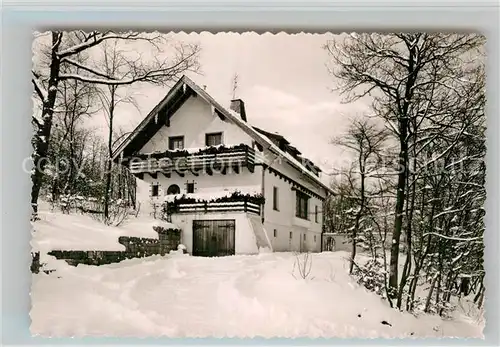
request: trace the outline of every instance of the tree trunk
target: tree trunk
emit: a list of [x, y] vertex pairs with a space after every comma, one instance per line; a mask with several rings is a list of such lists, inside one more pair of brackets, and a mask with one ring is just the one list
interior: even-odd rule
[[106, 163], [106, 190], [104, 193], [104, 219], [107, 220], [109, 216], [109, 205], [111, 185], [111, 170], [113, 167], [113, 162], [111, 157], [113, 153], [113, 124], [114, 102], [115, 104], [114, 96], [114, 92], [112, 92], [111, 97], [111, 101], [109, 109], [109, 124], [108, 147], [108, 159]]
[[[398, 309], [401, 309], [403, 298], [403, 292], [406, 285], [408, 277], [411, 271], [412, 240], [412, 226], [413, 216], [415, 205], [416, 182], [413, 182], [412, 187], [410, 209], [407, 208], [407, 226], [406, 230], [407, 244], [407, 254], [402, 276], [400, 281], [397, 301], [397, 305]], [[415, 175], [412, 175], [412, 179], [414, 180]]]
[[104, 217], [105, 221], [108, 220], [109, 214], [109, 206], [110, 196], [111, 180], [112, 176], [111, 172], [112, 168], [112, 150], [113, 128], [113, 124], [115, 101], [115, 88], [110, 86], [111, 94], [109, 109], [109, 123], [108, 146], [108, 155], [106, 169], [106, 179], [105, 192], [104, 213]]
[[127, 183], [128, 195], [132, 204], [134, 211], [137, 207], [136, 205], [135, 186], [135, 177], [129, 174], [128, 170], [125, 170], [125, 174], [127, 179]]
[[439, 272], [434, 275], [433, 281], [432, 279], [431, 287], [428, 294], [425, 305], [424, 312], [428, 313], [430, 306], [430, 304], [432, 296], [436, 282], [439, 276]]
[[359, 230], [360, 224], [360, 220], [364, 209], [365, 197], [365, 175], [364, 168], [365, 166], [363, 162], [363, 150], [361, 149], [359, 154], [361, 183], [360, 181], [360, 205], [359, 210], [356, 215], [355, 222], [355, 226], [353, 231], [352, 240], [352, 246], [350, 266], [349, 273], [352, 274], [354, 266], [356, 253], [357, 249], [356, 250], [357, 244], [357, 238]]
[[389, 284], [390, 294], [393, 299], [397, 297], [398, 281], [399, 248], [403, 221], [403, 213], [405, 201], [405, 193], [408, 156], [406, 135], [407, 137], [407, 121], [402, 119], [400, 142], [399, 162], [401, 167], [399, 169], [396, 198], [395, 217], [394, 227], [393, 231], [391, 247], [390, 269]]
[[398, 293], [398, 274], [399, 252], [400, 239], [403, 225], [403, 212], [406, 198], [405, 193], [406, 183], [408, 172], [408, 133], [410, 113], [410, 105], [413, 95], [413, 90], [417, 77], [418, 70], [415, 66], [417, 54], [415, 47], [412, 43], [405, 41], [408, 47], [408, 76], [405, 85], [405, 92], [403, 100], [397, 100], [399, 113], [399, 137], [400, 151], [398, 156], [400, 165], [399, 169], [396, 198], [395, 217], [391, 248], [390, 271], [389, 282], [390, 294], [392, 298], [396, 298]]
[[60, 33], [56, 32], [52, 32], [52, 47], [51, 54], [50, 75], [48, 85], [47, 98], [43, 101], [42, 116], [43, 123], [38, 127], [36, 136], [34, 142], [33, 162], [34, 166], [33, 171], [31, 176], [32, 180], [31, 200], [32, 212], [32, 220], [38, 220], [38, 199], [43, 179], [44, 172], [47, 162], [47, 157], [55, 103], [57, 95], [57, 88], [59, 80], [60, 62], [57, 52], [60, 44]]

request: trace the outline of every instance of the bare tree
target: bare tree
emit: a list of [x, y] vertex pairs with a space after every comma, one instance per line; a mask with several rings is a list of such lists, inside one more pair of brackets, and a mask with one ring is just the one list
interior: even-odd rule
[[73, 189], [75, 185], [76, 176], [83, 159], [83, 152], [88, 132], [82, 126], [83, 120], [96, 112], [97, 108], [93, 107], [93, 99], [95, 92], [95, 88], [91, 85], [77, 81], [73, 81], [68, 80], [60, 83], [58, 102], [54, 115], [54, 127], [52, 139], [49, 143], [49, 153], [50, 162], [58, 163], [64, 160], [66, 166], [64, 177], [59, 167], [55, 169], [52, 184], [52, 201], [57, 201], [60, 192], [67, 193], [75, 193], [68, 191]]
[[[39, 56], [34, 59], [36, 63], [32, 71], [32, 81], [35, 93], [42, 105], [41, 115], [35, 115], [33, 121], [35, 125], [32, 183], [31, 203], [33, 210], [33, 219], [37, 218], [37, 203], [46, 164], [44, 159], [47, 155], [59, 86], [61, 81], [72, 80], [98, 85], [128, 85], [144, 82], [162, 85], [167, 84], [187, 71], [198, 67], [197, 57], [200, 48], [196, 45], [184, 44], [168, 45], [168, 38], [161, 34], [117, 33], [112, 31], [100, 32], [95, 31], [91, 32], [76, 31], [70, 32], [52, 31], [49, 39], [38, 52]], [[100, 70], [89, 63], [82, 63], [78, 57], [94, 53], [96, 47], [110, 40], [118, 40], [125, 43], [137, 42], [146, 46], [150, 51], [151, 57], [146, 59], [133, 50], [129, 50], [128, 68], [125, 73], [112, 75]], [[170, 51], [167, 55], [163, 54], [163, 47], [168, 47]], [[78, 71], [69, 72], [65, 67], [72, 67]]]
[[[403, 226], [407, 196], [407, 181], [409, 174], [409, 147], [411, 140], [412, 122], [416, 119], [417, 126], [422, 126], [424, 120], [435, 116], [436, 110], [444, 107], [437, 108], [435, 104], [444, 102], [444, 98], [437, 97], [432, 91], [441, 86], [449, 91], [451, 82], [461, 77], [464, 57], [470, 51], [479, 49], [484, 44], [484, 38], [478, 35], [412, 33], [408, 34], [398, 33], [394, 34], [347, 34], [342, 42], [331, 40], [325, 46], [333, 63], [330, 71], [339, 81], [339, 90], [347, 97], [347, 101], [354, 101], [368, 96], [372, 98], [372, 108], [392, 132], [399, 146], [394, 223], [391, 248], [389, 286], [391, 299], [398, 296], [398, 265], [401, 235]], [[430, 94], [430, 99], [421, 97]]]
[[[113, 168], [112, 155], [113, 151], [115, 126], [114, 126], [116, 110], [120, 104], [124, 103], [133, 104], [138, 110], [139, 108], [133, 96], [127, 93], [121, 93], [122, 86], [118, 85], [105, 85], [99, 88], [97, 94], [106, 118], [108, 130], [107, 141], [107, 157], [105, 171], [104, 208], [103, 212], [104, 221], [108, 221], [110, 198], [112, 194], [112, 184]], [[120, 75], [127, 79], [134, 74], [130, 68], [130, 64], [125, 52], [119, 47], [119, 41], [115, 39], [109, 40], [101, 45], [103, 57], [99, 65], [100, 70], [104, 71], [107, 75], [112, 76]]]
[[[333, 140], [333, 143], [352, 151], [356, 158], [354, 167], [349, 170], [348, 180], [351, 192], [355, 195], [349, 198], [355, 202], [355, 207], [354, 224], [352, 228], [352, 247], [349, 272], [352, 274], [354, 265], [357, 247], [357, 239], [360, 232], [360, 226], [362, 218], [366, 213], [366, 209], [370, 193], [368, 187], [370, 175], [378, 171], [378, 164], [387, 139], [387, 131], [366, 118], [362, 118], [353, 121], [346, 134]], [[356, 179], [352, 177], [353, 171], [356, 177]]]

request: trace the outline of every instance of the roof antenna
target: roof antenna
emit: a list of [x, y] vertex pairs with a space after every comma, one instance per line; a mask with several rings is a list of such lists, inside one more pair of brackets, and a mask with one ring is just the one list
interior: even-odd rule
[[236, 93], [238, 86], [238, 75], [236, 72], [233, 77], [232, 84], [232, 98], [233, 100], [236, 99]]

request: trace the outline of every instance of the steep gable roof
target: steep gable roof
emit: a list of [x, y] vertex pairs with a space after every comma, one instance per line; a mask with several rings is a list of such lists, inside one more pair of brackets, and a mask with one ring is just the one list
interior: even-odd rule
[[[164, 98], [127, 137], [117, 148], [113, 153], [112, 158], [116, 162], [120, 156], [130, 156], [138, 149], [142, 148], [150, 139], [164, 124], [168, 124], [170, 118], [190, 96], [199, 96], [209, 103], [212, 107], [213, 113], [216, 113], [221, 119], [229, 121], [239, 127], [263, 148], [269, 150], [278, 156], [284, 158], [294, 167], [300, 171], [313, 181], [329, 192], [332, 190], [322, 182], [320, 178], [311, 172], [301, 163], [289, 153], [283, 150], [268, 135], [272, 134], [251, 126], [245, 121], [241, 119], [239, 114], [234, 111], [224, 107], [188, 77], [184, 75], [179, 80], [171, 89]], [[282, 135], [274, 134], [276, 138], [284, 140], [288, 146], [289, 142]]]

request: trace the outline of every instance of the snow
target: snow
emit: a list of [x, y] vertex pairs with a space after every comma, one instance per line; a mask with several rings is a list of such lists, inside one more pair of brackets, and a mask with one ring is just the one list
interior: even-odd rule
[[[78, 265], [73, 267], [44, 253], [52, 249], [103, 250], [124, 250], [118, 242], [118, 236], [158, 237], [152, 228], [155, 224], [169, 228], [175, 224], [154, 220], [149, 216], [130, 217], [119, 227], [106, 226], [85, 215], [50, 212], [42, 202], [39, 221], [34, 222], [33, 247], [41, 252], [41, 262], [55, 272], [34, 274], [32, 290], [32, 334], [56, 337], [69, 336], [206, 337], [368, 337], [482, 337], [483, 322], [477, 318], [482, 314], [469, 300], [459, 303], [464, 307], [453, 318], [445, 320], [433, 315], [413, 315], [392, 309], [380, 297], [360, 286], [347, 273], [349, 252], [328, 252], [311, 254], [312, 263], [310, 276], [303, 280], [294, 266], [296, 262], [300, 265], [303, 255], [298, 258], [293, 253], [274, 253], [262, 247], [257, 255], [243, 255], [215, 258], [194, 257], [184, 254], [185, 246], [181, 245], [168, 255], [126, 260], [116, 264], [97, 266]], [[382, 321], [388, 321], [392, 326], [382, 325]], [[362, 261], [361, 253], [357, 260]]]
[[118, 227], [108, 226], [86, 215], [76, 214], [64, 214], [60, 212], [52, 212], [42, 209], [39, 213], [40, 220], [33, 223], [34, 231], [32, 234], [32, 239], [31, 244], [34, 251], [39, 251], [43, 254], [53, 250], [79, 250], [122, 251], [126, 248], [118, 242], [118, 238], [122, 236], [151, 238], [158, 238], [158, 233], [153, 230], [153, 226], [158, 225], [163, 226], [176, 227], [174, 224], [156, 220], [149, 216], [131, 217]]
[[[471, 319], [458, 317], [452, 320], [443, 320], [437, 316], [425, 315], [416, 316], [392, 309], [380, 297], [358, 285], [347, 273], [347, 252], [327, 252], [312, 255], [311, 275], [306, 279], [291, 275], [296, 256], [290, 253], [262, 253], [256, 255], [247, 255], [213, 258], [194, 257], [177, 253], [163, 257], [159, 256], [126, 260], [120, 263], [97, 267], [82, 265], [71, 267], [60, 261], [54, 260], [58, 265], [56, 272], [33, 274], [31, 328], [33, 334], [56, 337], [68, 336], [173, 337], [322, 337], [387, 338], [410, 337], [482, 337], [482, 327]], [[392, 325], [383, 325], [382, 320]]]
[[150, 225], [151, 228], [156, 227], [161, 227], [164, 229], [179, 229], [181, 228], [177, 225], [173, 223], [160, 220], [155, 220], [151, 222]]
[[218, 188], [205, 188], [197, 193], [193, 193], [185, 194], [186, 193], [178, 194], [166, 195], [164, 199], [165, 202], [172, 202], [177, 199], [184, 198], [182, 197], [195, 199], [199, 201], [208, 201], [232, 196], [235, 192], [239, 192], [244, 195], [250, 195], [254, 196], [262, 193], [260, 186], [239, 186], [237, 187], [230, 187], [222, 189], [217, 187]]
[[[195, 154], [201, 151], [202, 150], [206, 150], [209, 148], [215, 148], [217, 149], [221, 147], [224, 147], [224, 143], [219, 145], [200, 147], [194, 147], [184, 148], [180, 149], [168, 150], [168, 152], [187, 152], [190, 154]], [[155, 152], [140, 153], [144, 155], [149, 155], [163, 153], [163, 151], [153, 151]], [[230, 148], [232, 147], [227, 147]]]

